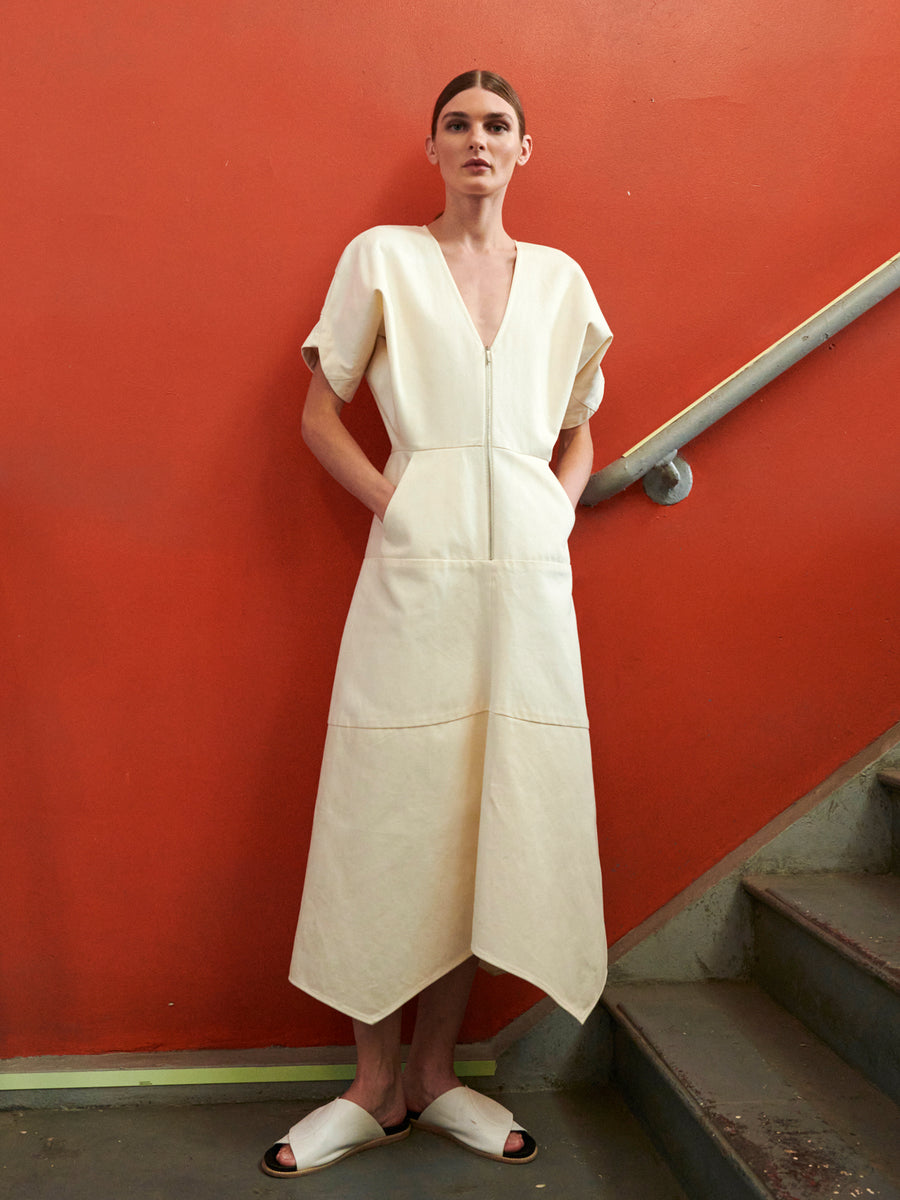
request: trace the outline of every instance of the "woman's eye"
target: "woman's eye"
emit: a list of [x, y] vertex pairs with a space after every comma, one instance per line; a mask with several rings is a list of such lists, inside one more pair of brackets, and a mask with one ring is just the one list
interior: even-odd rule
[[509, 127], [502, 123], [497, 123], [488, 127], [490, 132], [499, 133], [506, 132]]

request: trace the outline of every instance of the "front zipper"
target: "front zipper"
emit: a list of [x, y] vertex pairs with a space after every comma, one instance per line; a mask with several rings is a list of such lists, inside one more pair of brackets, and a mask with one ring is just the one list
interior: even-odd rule
[[494, 554], [494, 525], [493, 492], [492, 419], [493, 388], [492, 383], [492, 353], [490, 348], [485, 347], [485, 446], [487, 477], [488, 503], [488, 559], [493, 562]]

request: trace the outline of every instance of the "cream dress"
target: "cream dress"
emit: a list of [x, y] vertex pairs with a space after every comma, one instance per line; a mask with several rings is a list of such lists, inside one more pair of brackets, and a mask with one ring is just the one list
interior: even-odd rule
[[594, 413], [603, 392], [599, 364], [612, 335], [577, 263], [555, 249], [519, 242], [507, 310], [491, 348], [484, 347], [436, 240], [426, 228], [384, 226], [357, 236], [340, 260], [318, 323], [302, 349], [310, 368], [319, 360], [332, 389], [347, 402], [365, 375], [393, 446], [384, 473], [397, 486], [382, 522], [375, 518], [341, 643], [290, 980], [295, 985], [340, 1011], [372, 1024], [474, 953], [486, 966], [530, 980], [581, 1021], [595, 1005], [605, 983], [606, 957], [591, 759], [567, 546], [575, 511], [548, 463], [561, 428], [575, 427]]

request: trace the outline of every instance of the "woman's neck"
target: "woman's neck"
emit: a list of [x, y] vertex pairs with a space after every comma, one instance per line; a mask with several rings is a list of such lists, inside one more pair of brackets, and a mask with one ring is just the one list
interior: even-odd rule
[[462, 196], [455, 193], [447, 193], [444, 211], [429, 227], [436, 240], [443, 245], [455, 245], [483, 253], [500, 250], [507, 251], [514, 246], [514, 242], [504, 229], [502, 217], [503, 195], [486, 197], [474, 196]]

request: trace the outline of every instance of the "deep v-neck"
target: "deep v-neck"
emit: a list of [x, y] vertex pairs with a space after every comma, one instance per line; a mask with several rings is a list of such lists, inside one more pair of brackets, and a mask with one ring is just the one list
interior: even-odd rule
[[514, 242], [516, 253], [513, 265], [513, 272], [505, 307], [501, 319], [490, 345], [484, 342], [470, 310], [464, 299], [439, 242], [426, 224], [423, 229], [432, 243], [442, 264], [445, 275], [474, 334], [483, 349], [490, 349], [495, 346], [505, 327], [517, 286], [522, 247], [520, 243]]

